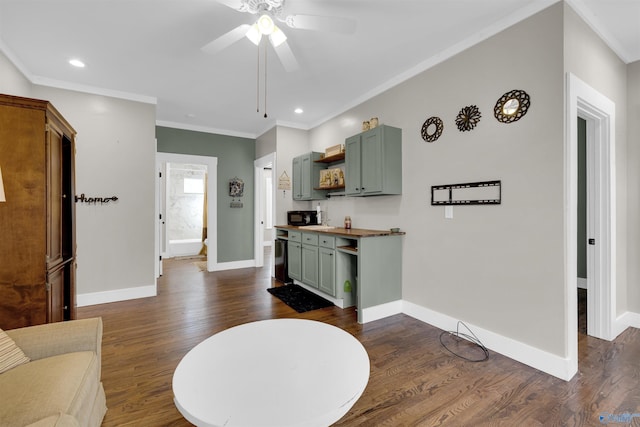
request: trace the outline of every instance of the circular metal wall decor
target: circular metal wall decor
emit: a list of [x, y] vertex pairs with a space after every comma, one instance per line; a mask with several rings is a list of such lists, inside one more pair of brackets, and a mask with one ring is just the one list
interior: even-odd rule
[[523, 117], [528, 111], [530, 104], [530, 97], [524, 90], [513, 90], [504, 94], [497, 102], [494, 108], [494, 116], [499, 122], [506, 123], [511, 123], [516, 121]]
[[438, 117], [433, 116], [427, 119], [424, 123], [421, 130], [421, 135], [424, 141], [429, 142], [435, 142], [441, 135], [443, 131], [443, 121]]
[[469, 131], [473, 129], [479, 123], [481, 116], [479, 109], [474, 105], [470, 105], [462, 108], [458, 114], [455, 121], [457, 126], [460, 131]]

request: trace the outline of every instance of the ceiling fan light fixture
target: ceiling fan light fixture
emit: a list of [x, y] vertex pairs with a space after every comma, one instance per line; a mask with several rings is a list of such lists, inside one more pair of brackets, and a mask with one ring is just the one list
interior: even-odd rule
[[249, 29], [246, 34], [246, 36], [250, 41], [256, 45], [259, 45], [260, 42], [262, 37], [262, 33], [261, 33], [257, 23], [254, 23]]
[[273, 31], [270, 35], [269, 37], [273, 46], [276, 47], [280, 46], [283, 43], [287, 40], [287, 38], [283, 31], [281, 31], [276, 25]]
[[269, 35], [274, 31], [275, 27], [275, 25], [272, 19], [269, 15], [265, 14], [261, 16], [260, 17], [257, 22], [258, 27], [262, 35]]

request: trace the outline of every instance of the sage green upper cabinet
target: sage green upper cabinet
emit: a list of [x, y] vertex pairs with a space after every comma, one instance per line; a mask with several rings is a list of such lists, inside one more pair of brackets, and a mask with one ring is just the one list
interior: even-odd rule
[[364, 196], [402, 194], [402, 130], [391, 126], [383, 125], [357, 135], [345, 139], [345, 179], [346, 183], [345, 194], [353, 196]]
[[324, 191], [314, 189], [319, 187], [320, 174], [320, 170], [325, 168], [323, 165], [315, 162], [321, 158], [323, 154], [316, 152], [311, 152], [294, 158], [292, 164], [293, 176], [292, 178], [293, 200], [318, 200], [327, 198]]

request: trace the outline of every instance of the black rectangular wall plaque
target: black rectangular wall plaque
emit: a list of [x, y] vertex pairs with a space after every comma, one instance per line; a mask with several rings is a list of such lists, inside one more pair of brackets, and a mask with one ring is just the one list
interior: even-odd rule
[[493, 181], [476, 182], [468, 183], [431, 186], [431, 205], [472, 205], [495, 204], [501, 204], [501, 180], [495, 180]]

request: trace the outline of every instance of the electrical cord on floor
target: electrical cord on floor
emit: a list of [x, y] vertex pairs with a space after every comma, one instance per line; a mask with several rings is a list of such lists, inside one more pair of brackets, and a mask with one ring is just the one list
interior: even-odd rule
[[[476, 336], [464, 322], [458, 320], [456, 331], [443, 331], [440, 335], [440, 342], [444, 348], [456, 356], [468, 361], [473, 362], [480, 362], [485, 361], [489, 359], [489, 351]], [[470, 342], [474, 344], [481, 349], [484, 354], [484, 357], [479, 359], [472, 359], [464, 356], [455, 352], [448, 347], [443, 341], [443, 336], [446, 334], [451, 335], [456, 337], [465, 339]], [[471, 335], [460, 333], [460, 325], [464, 326], [468, 330]]]

